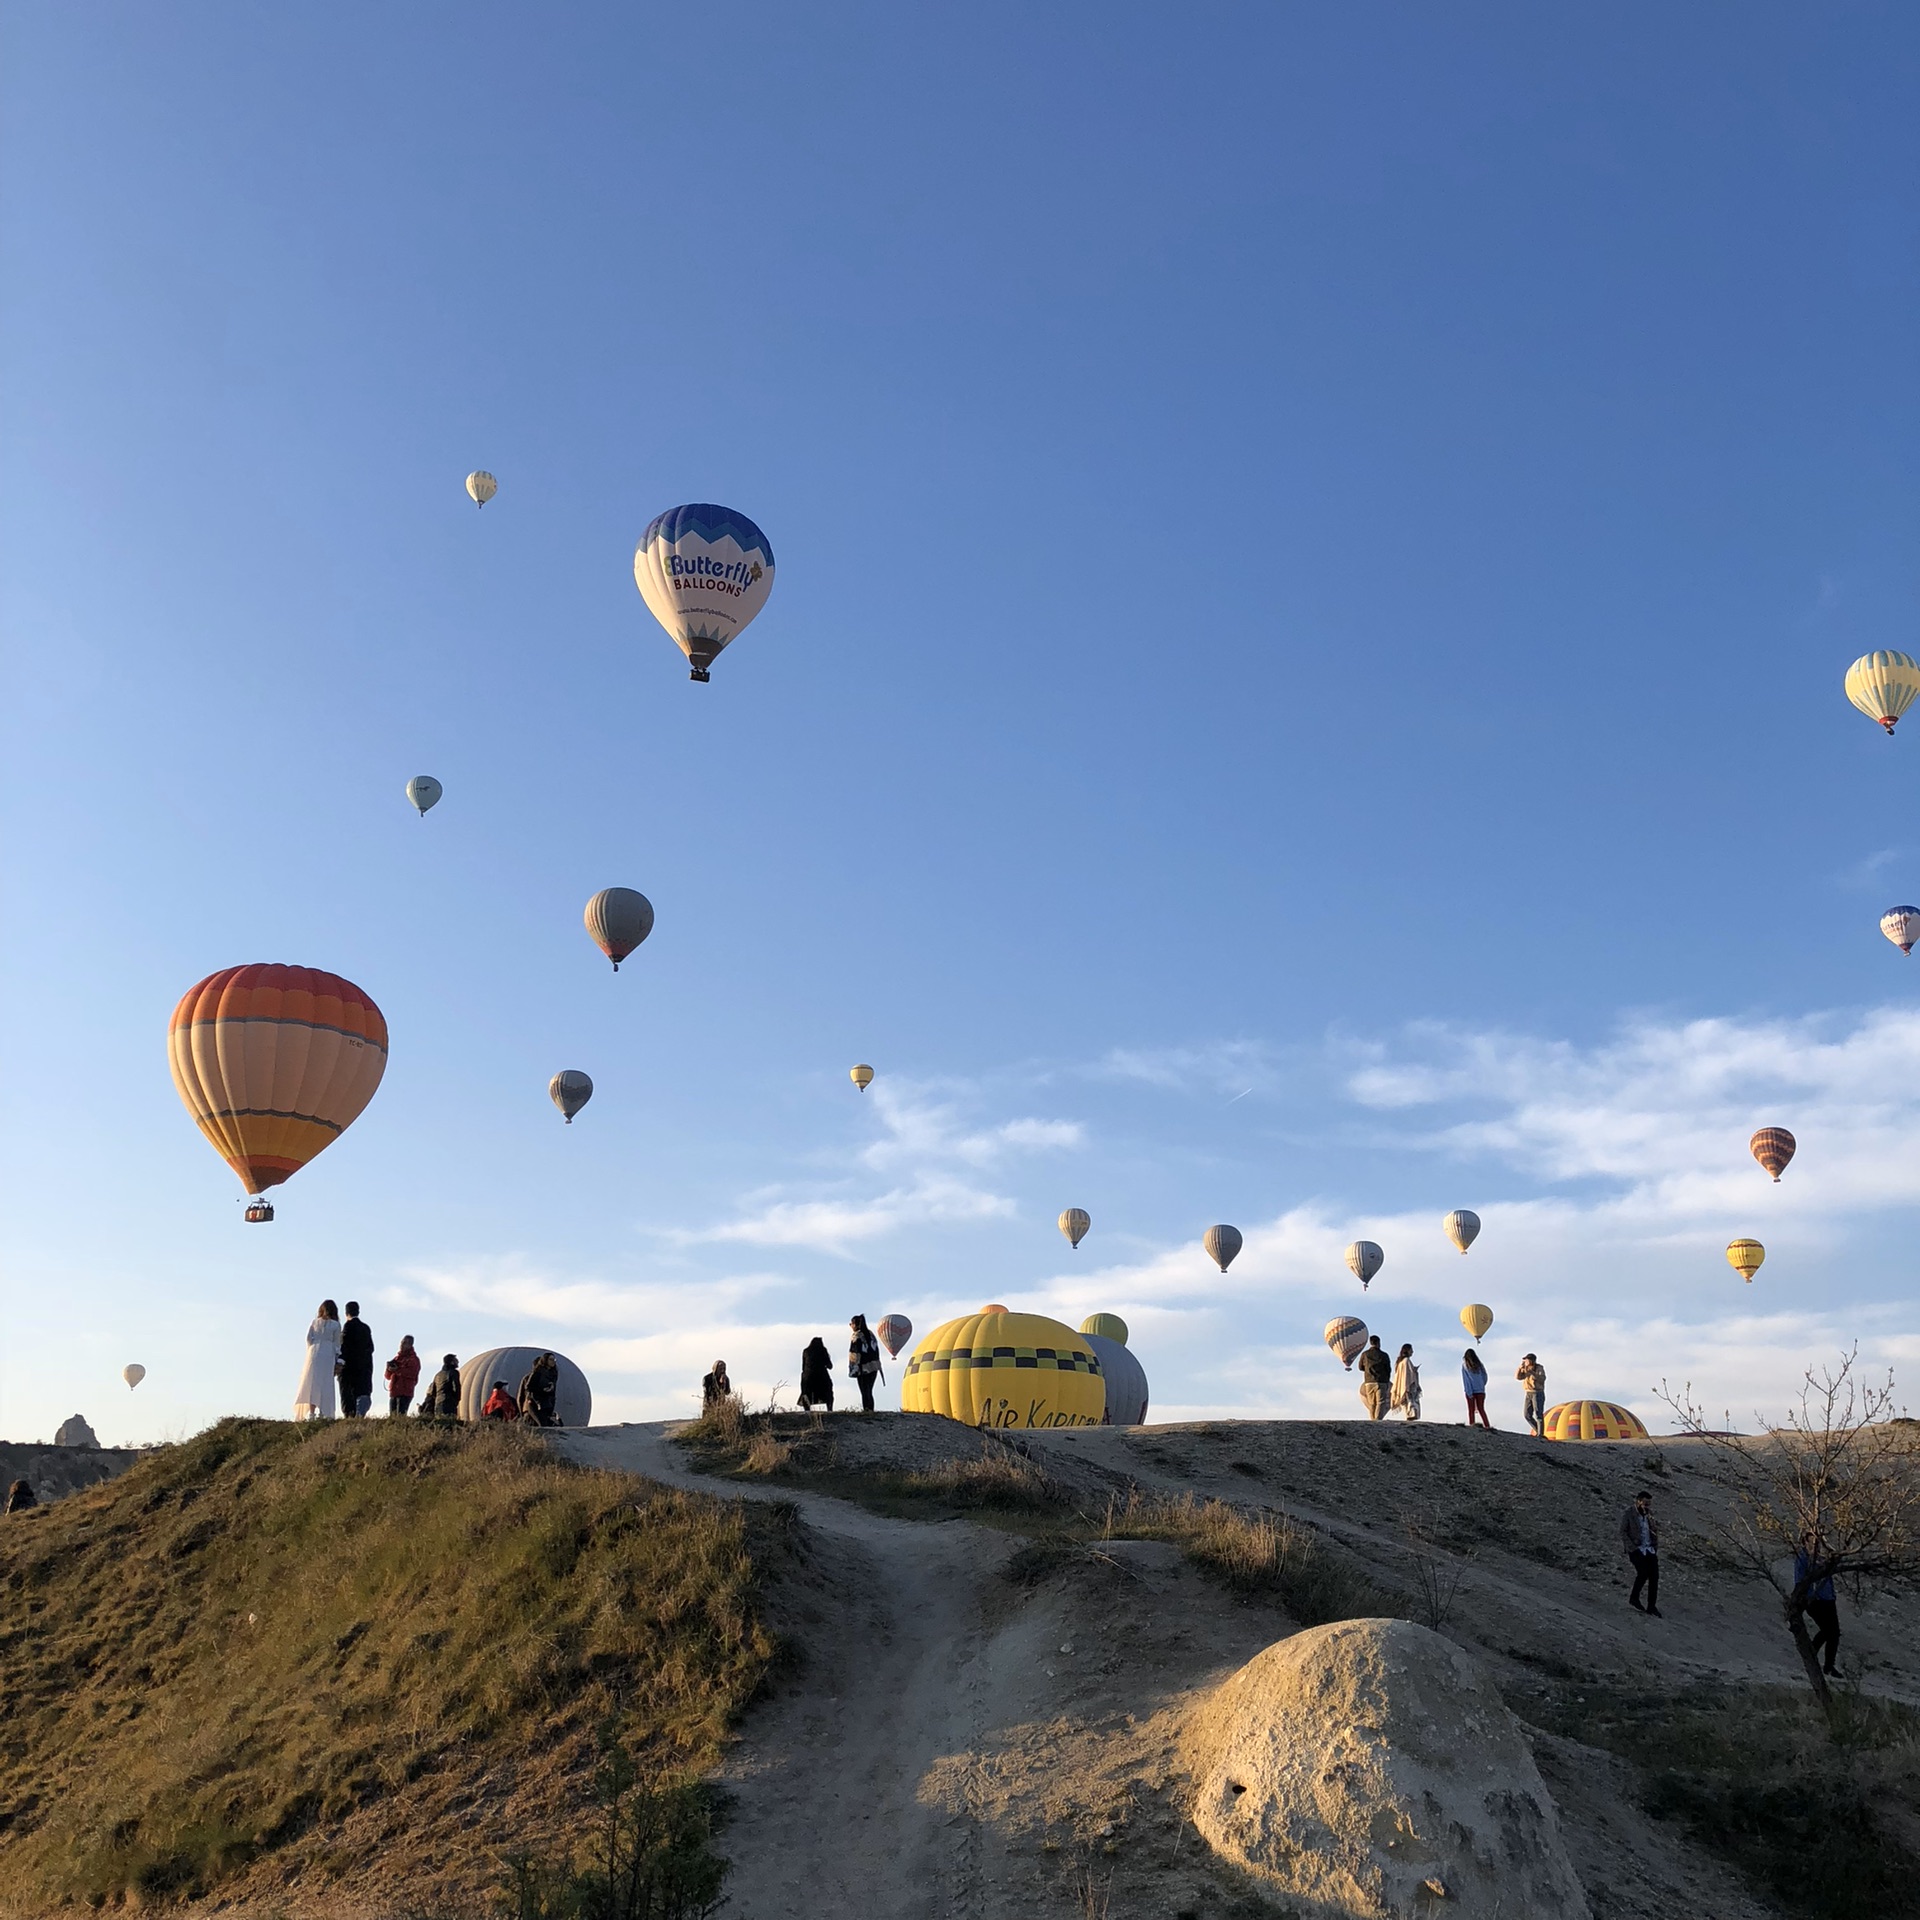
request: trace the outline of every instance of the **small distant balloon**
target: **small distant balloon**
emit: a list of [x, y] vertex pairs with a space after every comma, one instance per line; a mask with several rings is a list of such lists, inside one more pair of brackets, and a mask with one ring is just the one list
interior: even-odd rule
[[1882, 932], [1904, 954], [1909, 953], [1920, 936], [1920, 907], [1900, 905], [1889, 909], [1881, 916], [1879, 924]]
[[1354, 1359], [1366, 1345], [1368, 1330], [1364, 1322], [1354, 1316], [1341, 1316], [1327, 1323], [1323, 1336], [1325, 1343], [1350, 1371]]
[[1348, 1247], [1345, 1254], [1346, 1264], [1365, 1290], [1384, 1263], [1384, 1251], [1378, 1244], [1368, 1240], [1357, 1240]]
[[1494, 1321], [1493, 1311], [1484, 1304], [1470, 1304], [1461, 1310], [1459, 1317], [1461, 1323], [1475, 1341], [1482, 1339]]
[[1762, 1127], [1752, 1137], [1749, 1145], [1752, 1155], [1775, 1182], [1779, 1183], [1781, 1175], [1794, 1156], [1797, 1144], [1792, 1133], [1781, 1127]]
[[1877, 650], [1859, 657], [1848, 670], [1844, 684], [1848, 699], [1861, 711], [1878, 722], [1892, 736], [1897, 722], [1920, 694], [1920, 664], [1912, 657], [1899, 651]]
[[655, 911], [646, 896], [628, 887], [608, 887], [598, 892], [585, 904], [584, 923], [589, 935], [618, 972], [620, 963], [649, 937], [655, 923]]
[[[1091, 1216], [1083, 1209], [1076, 1207], [1069, 1207], [1060, 1214], [1057, 1223], [1060, 1232], [1069, 1239], [1070, 1244], [1075, 1250], [1091, 1228]], [[1083, 1327], [1081, 1332], [1093, 1331]]]
[[879, 1321], [875, 1330], [891, 1357], [895, 1357], [912, 1336], [912, 1324], [909, 1318], [902, 1314], [889, 1313]]
[[1203, 1238], [1204, 1249], [1224, 1274], [1242, 1249], [1243, 1239], [1238, 1229], [1228, 1224], [1216, 1224], [1208, 1229]]
[[1443, 1221], [1443, 1229], [1449, 1239], [1462, 1254], [1466, 1253], [1481, 1231], [1481, 1220], [1477, 1214], [1467, 1209], [1456, 1209], [1449, 1213]]
[[137, 1387], [144, 1378], [147, 1370], [140, 1363], [131, 1363], [122, 1369], [122, 1378], [131, 1390]]
[[567, 1069], [556, 1073], [550, 1081], [549, 1090], [550, 1097], [569, 1125], [574, 1117], [589, 1101], [593, 1092], [593, 1082], [583, 1070]]
[[1740, 1238], [1730, 1243], [1726, 1250], [1726, 1256], [1729, 1262], [1748, 1284], [1765, 1260], [1765, 1249], [1756, 1239]]
[[468, 475], [466, 482], [466, 490], [477, 506], [483, 508], [497, 493], [497, 482], [492, 474], [483, 470], [476, 470]]
[[1128, 1343], [1128, 1325], [1121, 1316], [1108, 1312], [1098, 1312], [1087, 1317], [1081, 1324], [1079, 1330], [1083, 1335], [1104, 1337], [1124, 1347]]
[[854, 1065], [850, 1070], [850, 1078], [858, 1090], [864, 1092], [874, 1079], [874, 1069], [869, 1065], [863, 1063]]
[[442, 782], [430, 775], [421, 774], [413, 777], [406, 783], [405, 792], [407, 800], [415, 806], [421, 818], [438, 803], [443, 794]]

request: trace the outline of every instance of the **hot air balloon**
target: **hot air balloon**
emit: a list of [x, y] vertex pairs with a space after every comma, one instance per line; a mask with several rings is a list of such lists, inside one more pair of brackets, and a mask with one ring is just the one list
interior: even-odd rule
[[1861, 655], [1846, 672], [1845, 687], [1848, 699], [1861, 711], [1877, 721], [1891, 736], [1898, 721], [1920, 693], [1920, 664], [1903, 652], [1880, 650]]
[[863, 1063], [850, 1068], [850, 1077], [858, 1090], [864, 1092], [874, 1079], [874, 1068]]
[[1350, 1270], [1360, 1281], [1364, 1290], [1384, 1263], [1384, 1253], [1379, 1245], [1369, 1240], [1357, 1240], [1348, 1247], [1344, 1258]]
[[467, 476], [466, 489], [478, 507], [482, 508], [497, 493], [497, 482], [492, 474], [483, 470], [476, 470]]
[[886, 1347], [890, 1357], [896, 1357], [901, 1349], [912, 1336], [912, 1323], [906, 1315], [889, 1313], [879, 1321], [875, 1330], [879, 1339]]
[[542, 1354], [552, 1355], [558, 1376], [554, 1407], [556, 1424], [566, 1428], [582, 1428], [591, 1425], [592, 1395], [589, 1381], [574, 1361], [550, 1347], [512, 1346], [490, 1350], [471, 1357], [461, 1369], [460, 1420], [477, 1423], [494, 1384], [503, 1382], [510, 1394], [517, 1396], [524, 1380]]
[[1101, 1423], [1116, 1426], [1137, 1426], [1145, 1423], [1150, 1396], [1148, 1380], [1141, 1362], [1123, 1343], [1099, 1333], [1084, 1333], [1084, 1339], [1099, 1363], [1105, 1388], [1105, 1408]]
[[756, 524], [731, 509], [711, 504], [691, 504], [668, 510], [649, 524], [635, 551], [634, 577], [647, 606], [688, 659], [692, 681], [708, 682], [713, 659], [751, 622], [764, 605], [773, 585], [774, 563], [769, 542]]
[[406, 783], [405, 792], [407, 800], [416, 807], [418, 814], [422, 817], [438, 803], [443, 793], [442, 782], [430, 775], [421, 774], [413, 777]]
[[620, 963], [646, 940], [655, 926], [655, 912], [649, 900], [638, 891], [624, 887], [608, 887], [596, 893], [586, 904], [583, 921], [591, 938], [618, 971]]
[[1106, 1410], [1105, 1386], [1099, 1362], [1086, 1337], [1047, 1317], [991, 1308], [941, 1325], [921, 1340], [909, 1360], [902, 1383], [902, 1410], [912, 1413], [937, 1413], [981, 1428], [1056, 1428], [1100, 1425]]
[[1344, 1367], [1350, 1371], [1354, 1360], [1365, 1346], [1368, 1338], [1368, 1330], [1364, 1322], [1354, 1316], [1341, 1316], [1327, 1323], [1323, 1335], [1326, 1345], [1342, 1362]]
[[1218, 1224], [1209, 1228], [1203, 1237], [1203, 1247], [1224, 1274], [1241, 1250], [1243, 1243], [1242, 1234], [1232, 1225]]
[[1879, 924], [1884, 935], [1897, 946], [1903, 954], [1909, 953], [1916, 941], [1920, 939], [1920, 907], [1902, 905], [1889, 908], [1881, 917]]
[[1069, 1207], [1059, 1215], [1057, 1224], [1060, 1232], [1069, 1239], [1070, 1244], [1075, 1250], [1090, 1229], [1091, 1223], [1090, 1215], [1082, 1208]]
[[1753, 1156], [1776, 1183], [1796, 1152], [1796, 1142], [1792, 1133], [1783, 1128], [1769, 1126], [1760, 1129], [1751, 1137], [1750, 1148]]
[[1087, 1317], [1081, 1324], [1079, 1331], [1084, 1335], [1090, 1336], [1097, 1335], [1125, 1346], [1129, 1338], [1127, 1323], [1118, 1315], [1108, 1312], [1098, 1312]]
[[[202, 980], [182, 997], [169, 1022], [169, 1059], [176, 1090], [201, 1130], [253, 1196], [284, 1181], [336, 1140], [365, 1108], [380, 1083], [387, 1060], [388, 1036], [385, 1019], [364, 991], [336, 975], [311, 968], [264, 963], [225, 969]], [[247, 1217], [272, 1219], [272, 1208], [256, 1199]]]
[[138, 1363], [131, 1363], [122, 1369], [122, 1378], [132, 1391], [146, 1376], [146, 1368]]
[[1477, 1214], [1468, 1209], [1456, 1209], [1448, 1214], [1443, 1221], [1443, 1229], [1449, 1239], [1464, 1255], [1481, 1231], [1481, 1220]]
[[1748, 1284], [1765, 1260], [1765, 1249], [1756, 1239], [1740, 1238], [1730, 1243], [1725, 1252], [1729, 1262]]
[[1583, 1400], [1558, 1404], [1547, 1411], [1543, 1423], [1543, 1437], [1555, 1441], [1599, 1441], [1644, 1440], [1650, 1437], [1647, 1427], [1632, 1411], [1613, 1403]]
[[982, 1315], [1008, 1315], [1012, 1310], [1003, 1304], [990, 1303], [979, 1310]]
[[1477, 1341], [1483, 1338], [1495, 1319], [1492, 1309], [1482, 1304], [1471, 1304], [1460, 1310], [1459, 1319], [1471, 1338]]
[[593, 1096], [593, 1082], [583, 1070], [567, 1069], [554, 1074], [549, 1085], [550, 1098], [570, 1125], [573, 1118]]

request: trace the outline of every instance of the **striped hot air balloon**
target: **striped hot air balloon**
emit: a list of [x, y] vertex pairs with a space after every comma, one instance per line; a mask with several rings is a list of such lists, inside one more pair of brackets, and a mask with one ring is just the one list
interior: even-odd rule
[[1060, 1232], [1069, 1239], [1070, 1246], [1076, 1249], [1091, 1227], [1090, 1215], [1085, 1210], [1078, 1207], [1069, 1207], [1059, 1215], [1057, 1224]]
[[1845, 689], [1850, 702], [1893, 734], [1897, 721], [1920, 695], [1920, 662], [1900, 651], [1876, 650], [1859, 657], [1846, 672]]
[[1731, 1242], [1726, 1249], [1726, 1256], [1729, 1262], [1748, 1284], [1763, 1263], [1766, 1256], [1764, 1246], [1756, 1240], [1749, 1238], [1740, 1238]]
[[1345, 1368], [1350, 1371], [1354, 1360], [1365, 1346], [1368, 1338], [1368, 1330], [1364, 1322], [1353, 1316], [1341, 1316], [1327, 1323], [1323, 1335], [1326, 1345], [1342, 1362]]
[[579, 1069], [565, 1069], [553, 1074], [549, 1084], [550, 1099], [562, 1113], [566, 1124], [570, 1125], [576, 1114], [592, 1099], [593, 1083], [589, 1075]]
[[1616, 1404], [1589, 1399], [1558, 1404], [1547, 1411], [1543, 1423], [1543, 1436], [1550, 1441], [1603, 1441], [1644, 1440], [1649, 1438], [1648, 1428], [1633, 1411]]
[[1455, 1209], [1445, 1216], [1442, 1225], [1446, 1235], [1462, 1254], [1466, 1253], [1480, 1233], [1482, 1224], [1479, 1216], [1470, 1209]]
[[597, 892], [586, 904], [583, 921], [590, 937], [612, 963], [613, 970], [648, 938], [655, 924], [655, 912], [647, 897], [628, 887], [608, 887]]
[[1348, 1247], [1345, 1254], [1346, 1264], [1365, 1290], [1384, 1263], [1384, 1251], [1378, 1244], [1368, 1240], [1357, 1240]]
[[1920, 936], [1920, 907], [1900, 905], [1888, 909], [1881, 917], [1879, 924], [1884, 936], [1897, 946], [1903, 954], [1909, 953]]
[[1793, 1134], [1784, 1128], [1769, 1126], [1757, 1130], [1750, 1140], [1750, 1152], [1775, 1183], [1779, 1183], [1782, 1173], [1795, 1155], [1797, 1143]]
[[497, 482], [494, 475], [483, 470], [476, 470], [467, 476], [466, 489], [478, 507], [483, 508], [497, 493]]
[[1216, 1224], [1208, 1229], [1203, 1237], [1203, 1247], [1224, 1274], [1242, 1249], [1243, 1239], [1238, 1229], [1229, 1224]]
[[169, 1030], [169, 1057], [175, 1088], [198, 1126], [252, 1196], [285, 1181], [336, 1140], [368, 1104], [380, 1083], [387, 1060], [388, 1034], [384, 1016], [363, 990], [337, 975], [306, 967], [264, 963], [223, 969], [192, 987], [174, 1009]]

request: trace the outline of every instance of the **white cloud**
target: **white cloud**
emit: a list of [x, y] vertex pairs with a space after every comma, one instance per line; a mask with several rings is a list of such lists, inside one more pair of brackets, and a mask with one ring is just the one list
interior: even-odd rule
[[1171, 1091], [1216, 1093], [1237, 1098], [1247, 1092], [1272, 1091], [1280, 1082], [1273, 1049], [1263, 1042], [1244, 1039], [1189, 1046], [1157, 1048], [1113, 1048], [1092, 1070], [1093, 1077], [1138, 1083]]

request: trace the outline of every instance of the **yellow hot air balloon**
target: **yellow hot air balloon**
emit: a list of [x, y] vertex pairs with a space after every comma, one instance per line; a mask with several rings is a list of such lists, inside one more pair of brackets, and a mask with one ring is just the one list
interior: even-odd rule
[[850, 1070], [850, 1077], [858, 1090], [864, 1092], [874, 1079], [874, 1069], [869, 1065], [863, 1063], [854, 1065]]
[[1071, 1245], [1075, 1250], [1090, 1229], [1091, 1223], [1090, 1215], [1082, 1208], [1069, 1207], [1059, 1215], [1057, 1224], [1060, 1232], [1069, 1239]]
[[1459, 1320], [1475, 1341], [1482, 1339], [1493, 1322], [1495, 1316], [1490, 1308], [1482, 1304], [1470, 1304], [1460, 1311]]
[[1725, 1252], [1729, 1262], [1748, 1284], [1764, 1262], [1765, 1250], [1762, 1244], [1750, 1238], [1739, 1238], [1730, 1243]]
[[1089, 1316], [1082, 1322], [1079, 1331], [1084, 1335], [1105, 1337], [1125, 1347], [1128, 1340], [1128, 1324], [1118, 1315], [1106, 1312], [1099, 1312]]
[[466, 489], [478, 507], [483, 508], [497, 493], [497, 482], [492, 474], [483, 470], [476, 470], [467, 476]]
[[[383, 1014], [363, 991], [337, 975], [299, 966], [259, 964], [223, 969], [192, 987], [175, 1008], [169, 1030], [169, 1054], [175, 1088], [202, 1131], [253, 1196], [284, 1181], [336, 1140], [368, 1104], [380, 1083], [387, 1060], [388, 1034]], [[257, 1200], [248, 1217], [272, 1219], [270, 1206]]]
[[1877, 721], [1891, 736], [1899, 719], [1920, 695], [1920, 663], [1905, 653], [1887, 650], [1870, 652], [1857, 659], [1848, 670], [1844, 684], [1848, 699], [1860, 710]]
[[903, 1411], [941, 1414], [972, 1426], [998, 1429], [1097, 1426], [1106, 1411], [1106, 1389], [1099, 1362], [1087, 1339], [1058, 1322], [1041, 1315], [987, 1312], [950, 1321], [923, 1338], [910, 1357], [902, 1386]]
[[1550, 1441], [1602, 1441], [1643, 1440], [1649, 1438], [1648, 1428], [1632, 1411], [1616, 1404], [1589, 1400], [1582, 1400], [1558, 1404], [1547, 1411], [1543, 1423], [1543, 1436]]

